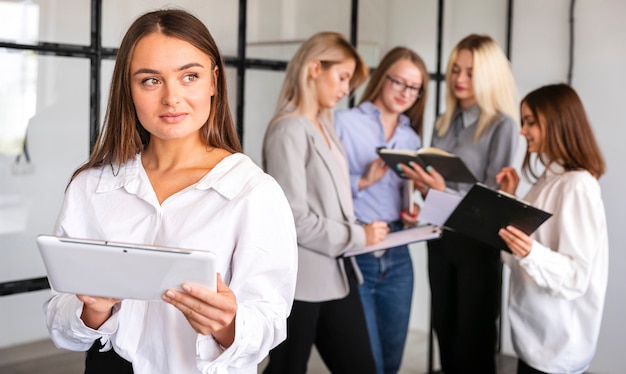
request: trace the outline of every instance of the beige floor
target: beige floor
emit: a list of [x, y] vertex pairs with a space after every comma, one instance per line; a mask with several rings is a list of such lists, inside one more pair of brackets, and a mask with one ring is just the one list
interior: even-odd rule
[[[0, 374], [75, 374], [83, 373], [84, 369], [83, 363], [85, 354], [81, 352], [71, 352], [57, 349], [50, 341], [46, 340], [25, 345], [0, 350]], [[399, 374], [420, 374], [428, 372], [428, 346], [427, 333], [412, 331], [409, 335], [406, 347], [402, 366]], [[511, 374], [515, 372], [516, 361], [512, 358], [501, 356], [498, 361], [499, 367], [498, 374]], [[327, 370], [314, 350], [310, 361], [308, 374], [328, 374]], [[262, 362], [259, 368], [263, 368], [266, 363]]]

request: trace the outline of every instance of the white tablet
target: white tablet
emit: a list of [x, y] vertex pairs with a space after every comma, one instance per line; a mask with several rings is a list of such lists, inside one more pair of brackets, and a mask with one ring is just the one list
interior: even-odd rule
[[51, 287], [57, 292], [127, 299], [160, 300], [165, 291], [171, 288], [180, 289], [183, 283], [194, 283], [216, 291], [216, 279], [215, 256], [213, 252], [93, 240], [58, 237], [46, 235], [39, 235], [36, 241], [44, 262]]

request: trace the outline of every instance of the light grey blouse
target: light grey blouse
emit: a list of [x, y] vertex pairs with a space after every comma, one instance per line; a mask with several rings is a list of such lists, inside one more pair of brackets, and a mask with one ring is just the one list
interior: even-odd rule
[[[465, 110], [457, 109], [449, 129], [446, 134], [441, 137], [434, 132], [431, 145], [459, 156], [478, 180], [482, 183], [492, 188], [498, 188], [495, 178], [498, 172], [504, 167], [512, 164], [517, 148], [519, 137], [519, 127], [513, 118], [504, 114], [499, 114], [477, 141], [473, 140], [481, 110], [477, 104]], [[456, 191], [463, 195], [468, 192], [473, 184], [447, 182], [447, 189]]]

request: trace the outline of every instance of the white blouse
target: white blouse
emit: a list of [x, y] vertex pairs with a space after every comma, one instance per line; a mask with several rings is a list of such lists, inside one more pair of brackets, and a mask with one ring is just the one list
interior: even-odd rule
[[119, 168], [108, 166], [87, 170], [79, 174], [69, 186], [57, 223], [56, 234], [64, 236], [207, 250], [216, 252], [218, 272], [237, 297], [237, 311], [234, 343], [227, 349], [222, 348], [211, 336], [204, 336], [196, 333], [179, 310], [162, 301], [123, 300], [119, 309], [97, 330], [86, 327], [80, 318], [82, 304], [74, 295], [54, 293], [44, 307], [51, 337], [58, 347], [79, 351], [86, 351], [96, 339], [101, 338], [106, 350], [113, 346], [119, 355], [132, 362], [134, 373], [256, 373], [258, 363], [286, 337], [286, 319], [290, 311], [295, 289], [297, 266], [297, 247], [294, 221], [287, 200], [277, 183], [243, 154], [233, 154], [223, 160], [197, 183], [169, 197], [160, 205], [143, 168], [140, 155]]
[[544, 372], [581, 373], [587, 369], [595, 353], [601, 322], [608, 276], [608, 238], [605, 214], [599, 182], [587, 171], [564, 171], [561, 166], [552, 165], [532, 187], [525, 198], [529, 203], [554, 214], [531, 236], [534, 240], [529, 256], [522, 258], [503, 252], [503, 258], [511, 270], [509, 301], [508, 307], [514, 347], [518, 356], [531, 366]]

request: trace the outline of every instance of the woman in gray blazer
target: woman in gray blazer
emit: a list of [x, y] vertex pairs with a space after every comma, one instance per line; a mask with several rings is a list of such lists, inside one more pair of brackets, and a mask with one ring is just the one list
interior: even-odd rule
[[346, 157], [340, 141], [335, 133], [332, 120], [332, 110], [341, 99], [366, 79], [369, 70], [353, 46], [340, 33], [324, 32], [315, 35], [303, 43], [289, 63], [275, 114], [266, 132], [263, 147], [263, 166], [278, 182], [284, 190], [294, 215], [298, 240], [299, 265], [295, 299], [287, 327], [287, 340], [271, 351], [269, 363], [263, 373], [305, 373], [313, 343], [331, 373], [376, 373], [357, 285], [362, 279], [354, 258], [344, 258], [342, 253], [379, 242], [389, 232], [386, 222], [374, 222], [368, 225], [359, 224], [354, 217]]

